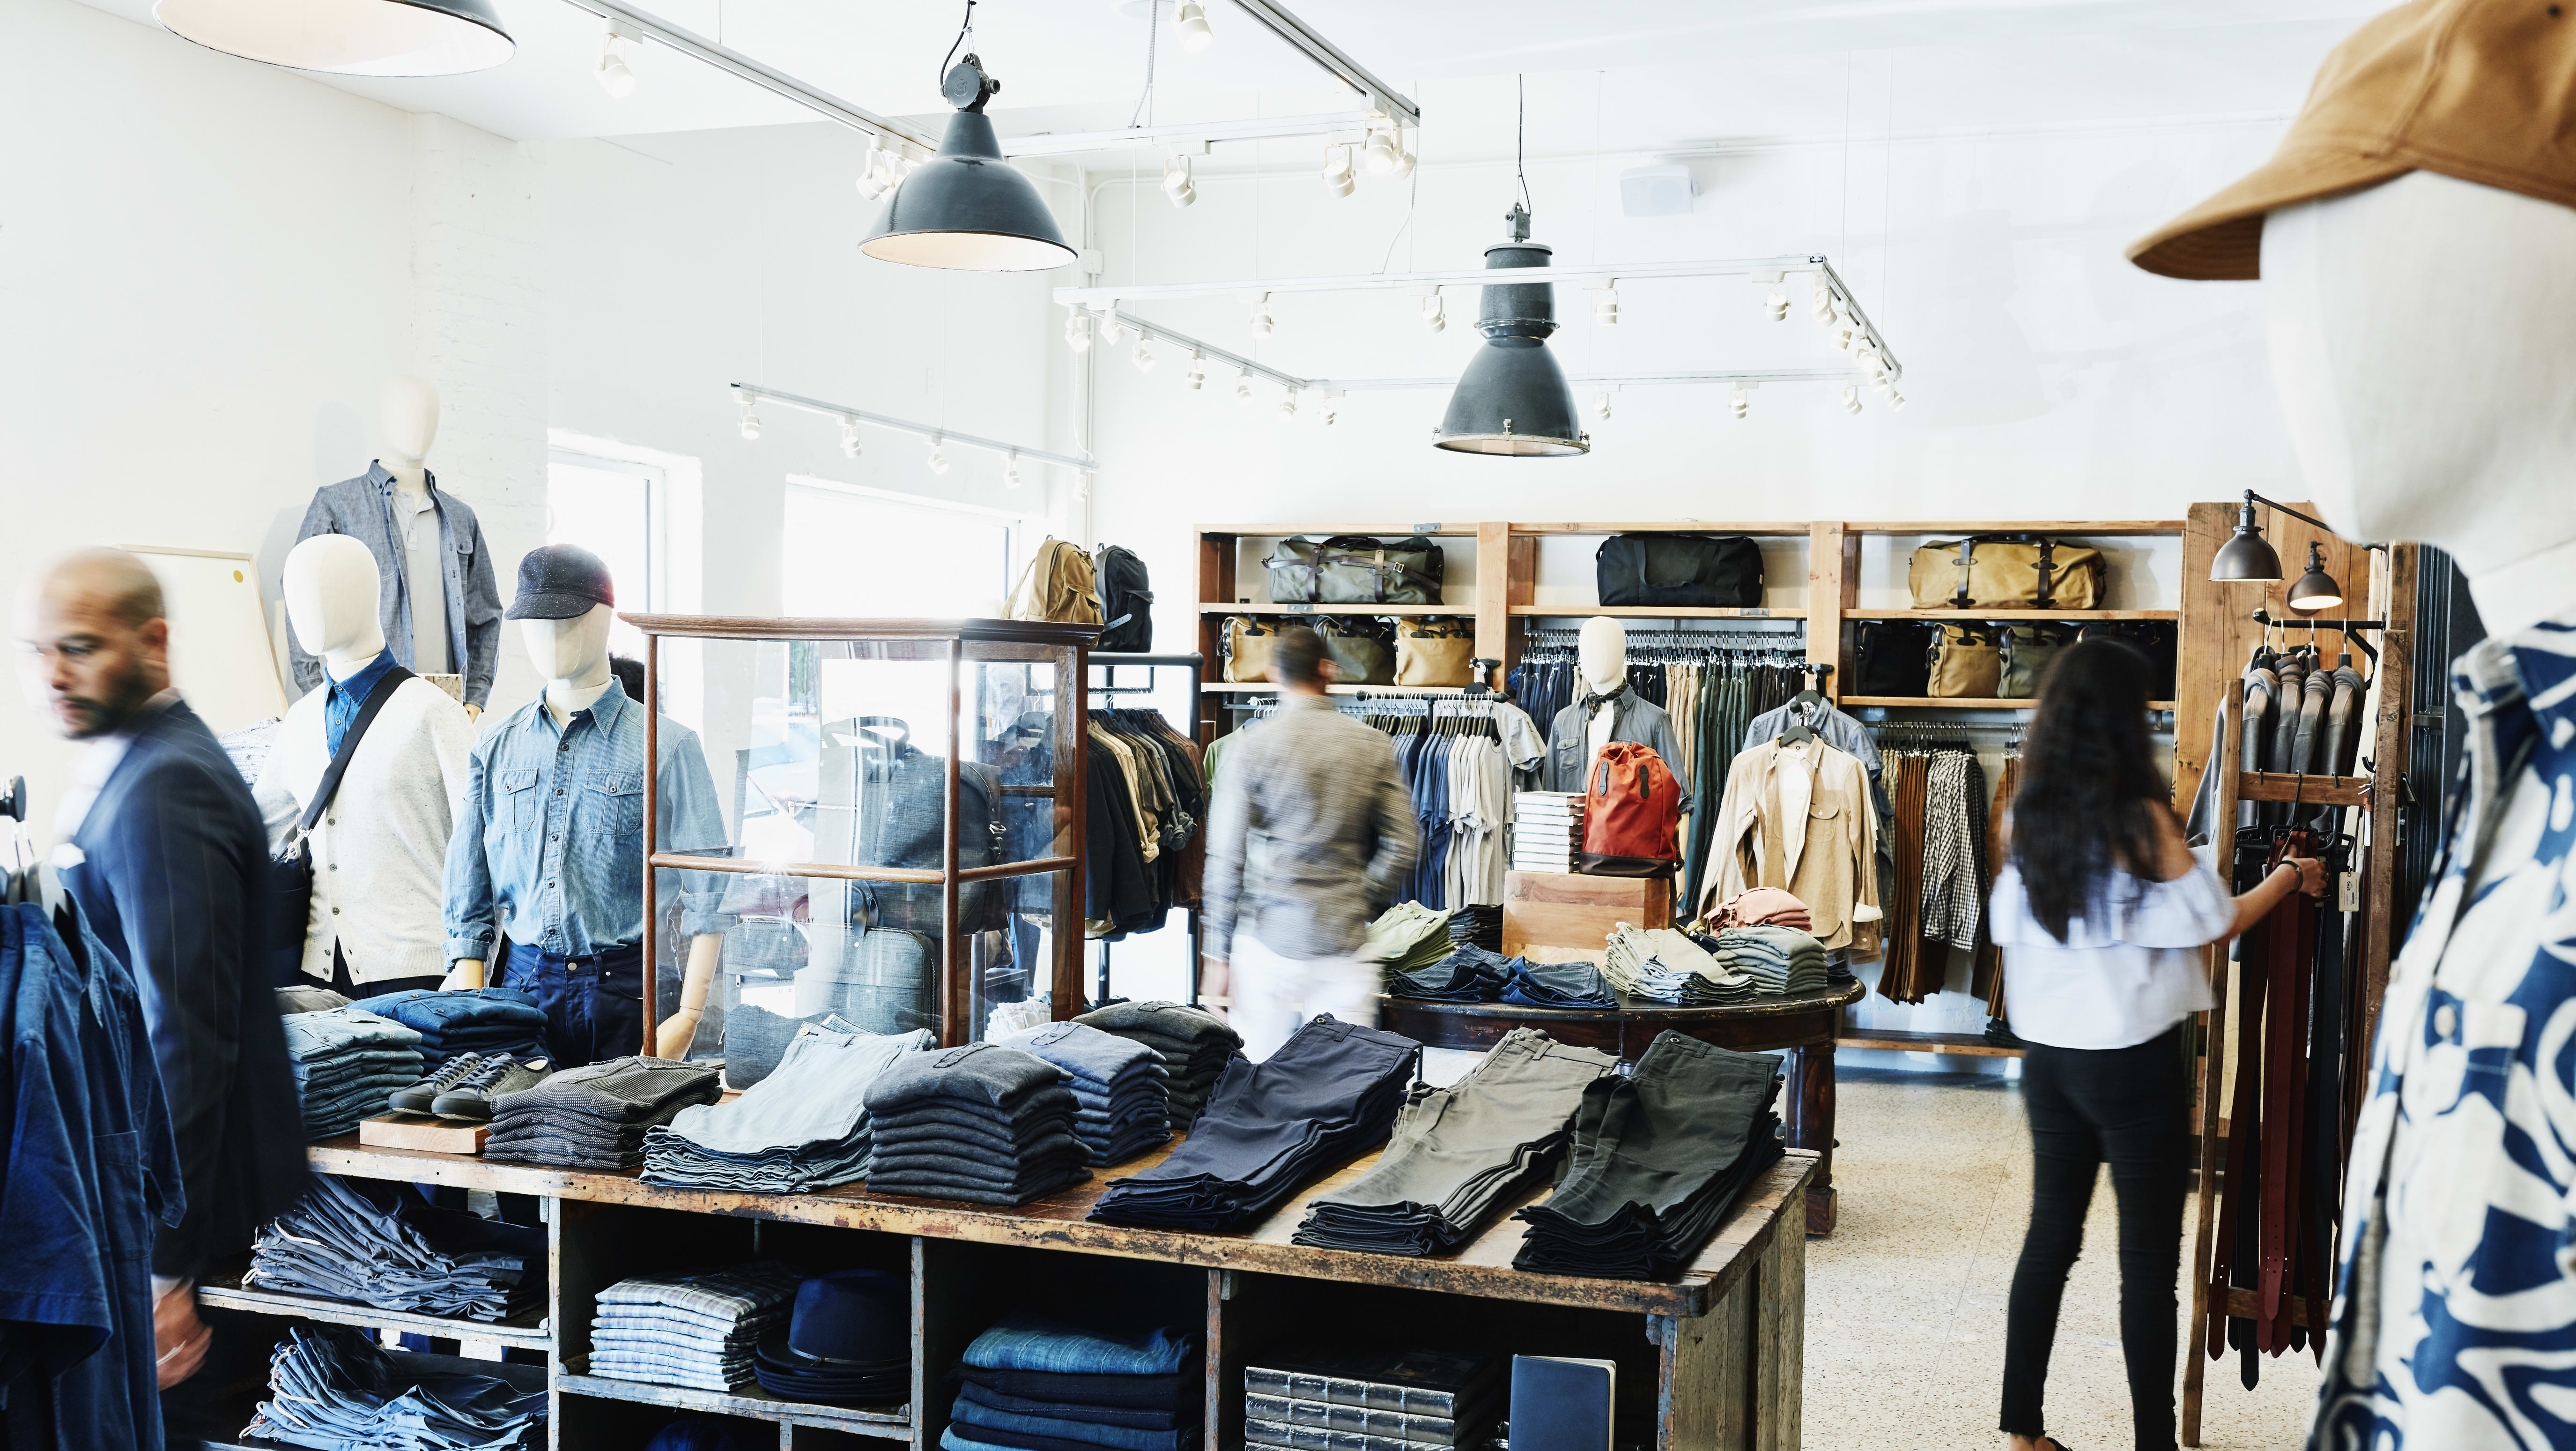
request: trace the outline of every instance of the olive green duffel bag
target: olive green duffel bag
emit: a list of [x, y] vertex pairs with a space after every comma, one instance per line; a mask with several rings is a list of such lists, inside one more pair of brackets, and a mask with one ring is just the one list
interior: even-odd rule
[[1389, 544], [1365, 536], [1333, 536], [1320, 543], [1299, 535], [1281, 541], [1275, 553], [1266, 560], [1272, 602], [1287, 603], [1441, 605], [1446, 559], [1440, 546], [1424, 535]]

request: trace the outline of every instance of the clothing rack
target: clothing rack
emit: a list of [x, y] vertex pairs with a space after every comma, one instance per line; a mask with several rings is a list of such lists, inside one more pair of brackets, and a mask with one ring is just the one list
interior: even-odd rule
[[[1198, 652], [1177, 653], [1115, 652], [1092, 651], [1087, 656], [1088, 671], [1102, 673], [1100, 684], [1086, 683], [1087, 696], [1105, 698], [1106, 706], [1117, 708], [1119, 696], [1151, 696], [1159, 692], [1163, 683], [1158, 674], [1162, 669], [1186, 672], [1187, 702], [1180, 733], [1191, 740], [1199, 740], [1206, 658]], [[1188, 944], [1188, 962], [1184, 974], [1187, 986], [1186, 1003], [1198, 1006], [1200, 995], [1197, 966], [1201, 953], [1203, 932], [1200, 907], [1194, 903], [1183, 906]], [[1095, 1002], [1106, 1003], [1112, 996], [1112, 941], [1103, 939], [1097, 941]], [[1148, 681], [1143, 686], [1118, 684], [1119, 668], [1143, 668]]]

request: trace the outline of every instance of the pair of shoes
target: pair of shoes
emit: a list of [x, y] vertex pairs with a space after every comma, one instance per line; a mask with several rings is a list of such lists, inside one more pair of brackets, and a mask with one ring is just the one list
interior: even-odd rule
[[531, 1087], [549, 1077], [552, 1067], [547, 1059], [517, 1060], [506, 1054], [464, 1054], [450, 1059], [435, 1073], [390, 1095], [389, 1106], [397, 1111], [432, 1114], [452, 1120], [484, 1122], [492, 1118], [492, 1101], [502, 1095]]

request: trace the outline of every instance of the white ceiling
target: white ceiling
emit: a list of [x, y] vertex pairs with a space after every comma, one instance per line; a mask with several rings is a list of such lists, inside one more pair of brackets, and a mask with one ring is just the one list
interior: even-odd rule
[[[2157, 117], [2287, 113], [2295, 107], [2323, 51], [2383, 0], [1427, 0], [1296, 0], [1300, 16], [1425, 109], [1425, 148], [1453, 157], [1509, 151], [1511, 87], [1443, 83], [1530, 73], [1531, 153], [1659, 150], [1745, 138], [2071, 125]], [[318, 78], [406, 110], [439, 112], [512, 139], [629, 135], [810, 121], [805, 110], [659, 46], [641, 46], [638, 91], [613, 101], [591, 80], [602, 25], [564, 0], [496, 0], [519, 48], [511, 62], [472, 76], [413, 81]], [[640, 7], [866, 108], [893, 115], [937, 116], [936, 74], [963, 5], [924, 0], [642, 0]], [[1147, 21], [1122, 15], [1115, 0], [982, 0], [974, 45], [1005, 86], [993, 109], [1005, 133], [1123, 126], [1143, 89]], [[1156, 59], [1156, 113], [1163, 120], [1343, 110], [1355, 99], [1224, 0], [1209, 0], [1219, 43], [1196, 57], [1164, 45]], [[88, 0], [99, 8], [149, 24], [151, 0]]]

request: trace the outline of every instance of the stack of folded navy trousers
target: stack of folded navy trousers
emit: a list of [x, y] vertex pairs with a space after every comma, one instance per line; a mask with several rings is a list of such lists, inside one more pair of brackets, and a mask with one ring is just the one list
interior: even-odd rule
[[1024, 1051], [987, 1042], [906, 1054], [869, 1084], [864, 1105], [873, 1122], [874, 1153], [868, 1177], [870, 1191], [1013, 1207], [1088, 1179], [1088, 1151], [1075, 1131], [1078, 1100], [1057, 1066]]
[[1656, 1036], [1629, 1076], [1598, 1079], [1586, 1088], [1572, 1124], [1568, 1161], [1552, 1196], [1513, 1215], [1530, 1224], [1514, 1267], [1524, 1270], [1605, 1278], [1673, 1281], [1685, 1270], [1753, 1178], [1782, 1156], [1775, 1107], [1780, 1056], [1737, 1053], [1667, 1031]]
[[1617, 1009], [1620, 1003], [1595, 963], [1587, 961], [1536, 963], [1514, 958], [1501, 1000], [1512, 1005], [1545, 1008], [1582, 1008]]
[[517, 989], [493, 987], [463, 991], [411, 990], [362, 999], [351, 1006], [400, 1022], [420, 1035], [426, 1070], [433, 1072], [451, 1057], [465, 1053], [504, 1053], [521, 1058], [547, 1057], [544, 1041], [545, 1015], [532, 994]]
[[285, 1015], [282, 1020], [302, 1110], [303, 1130], [308, 1141], [317, 1141], [353, 1132], [359, 1120], [383, 1110], [389, 1092], [419, 1080], [423, 1074], [422, 1035], [397, 1021], [352, 1006]]
[[1204, 1011], [1171, 1001], [1113, 1003], [1072, 1020], [1153, 1048], [1161, 1054], [1167, 1070], [1167, 1101], [1171, 1127], [1176, 1131], [1189, 1131], [1228, 1064], [1240, 1054], [1243, 1039], [1229, 1025]]
[[543, 1228], [502, 1223], [460, 1210], [438, 1208], [408, 1186], [318, 1174], [307, 1197], [260, 1229], [243, 1284], [283, 1292], [365, 1304], [379, 1309], [496, 1322], [533, 1308], [546, 1294], [546, 1236]]
[[1011, 1037], [1005, 1044], [1040, 1057], [1063, 1071], [1077, 1101], [1075, 1132], [1089, 1152], [1089, 1163], [1100, 1167], [1124, 1162], [1169, 1141], [1167, 1070], [1158, 1051], [1078, 1022], [1062, 1022]]
[[1207, 1231], [1238, 1229], [1268, 1215], [1297, 1190], [1386, 1139], [1405, 1096], [1421, 1046], [1407, 1038], [1322, 1015], [1302, 1026], [1278, 1051], [1258, 1065], [1236, 1058], [1188, 1139], [1159, 1164], [1111, 1184], [1088, 1216], [1100, 1222]]
[[650, 1127], [643, 1141], [645, 1183], [766, 1193], [799, 1193], [866, 1177], [872, 1142], [871, 1122], [863, 1103], [867, 1085], [902, 1056], [933, 1045], [928, 1029], [887, 1036], [826, 1031], [809, 1025], [791, 1040], [775, 1070], [730, 1101], [684, 1107], [666, 1126]]
[[605, 1172], [642, 1166], [644, 1138], [654, 1126], [668, 1123], [687, 1106], [714, 1103], [723, 1095], [716, 1066], [629, 1056], [556, 1072], [531, 1088], [499, 1096], [495, 1101], [483, 1158]]
[[270, 1397], [260, 1403], [242, 1438], [325, 1451], [376, 1451], [537, 1451], [547, 1445], [548, 1392], [541, 1383], [531, 1391], [494, 1377], [461, 1373], [417, 1374], [355, 1329], [326, 1324], [293, 1326], [271, 1357]]
[[1194, 1451], [1202, 1442], [1205, 1391], [1204, 1358], [1197, 1337], [1173, 1328], [1100, 1329], [1077, 1326], [1025, 1310], [1015, 1312], [971, 1342], [951, 1380], [959, 1389], [941, 1445], [944, 1451]]
[[725, 1393], [756, 1385], [756, 1355], [761, 1338], [786, 1325], [804, 1275], [781, 1263], [761, 1261], [714, 1271], [630, 1278], [599, 1292], [592, 1328], [588, 1373], [604, 1377], [685, 1387]]
[[1522, 961], [1469, 943], [1456, 945], [1451, 953], [1432, 965], [1407, 971], [1391, 971], [1386, 979], [1388, 996], [1417, 1000], [1461, 1004], [1501, 1001], [1512, 967]]
[[1470, 905], [1452, 907], [1448, 927], [1451, 941], [1464, 945], [1472, 945], [1499, 952], [1502, 945], [1502, 908], [1498, 905]]

